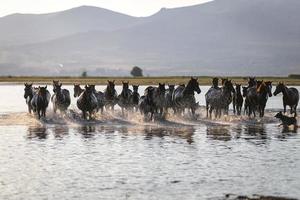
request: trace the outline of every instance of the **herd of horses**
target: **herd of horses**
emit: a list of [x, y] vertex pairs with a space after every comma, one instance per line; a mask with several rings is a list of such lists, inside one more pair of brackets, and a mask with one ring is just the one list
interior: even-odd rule
[[[95, 113], [99, 111], [103, 113], [104, 109], [113, 112], [116, 104], [121, 107], [123, 116], [130, 112], [139, 112], [145, 116], [145, 119], [152, 121], [155, 115], [162, 117], [166, 115], [170, 109], [177, 115], [182, 115], [187, 109], [195, 118], [195, 112], [199, 105], [195, 97], [195, 92], [200, 95], [201, 91], [198, 80], [199, 79], [191, 77], [188, 83], [179, 85], [176, 88], [175, 85], [169, 85], [166, 89], [166, 85], [159, 83], [158, 87], [148, 86], [144, 91], [144, 93], [141, 97], [138, 91], [139, 85], [132, 85], [133, 91], [129, 87], [129, 82], [123, 82], [122, 92], [118, 95], [115, 86], [115, 81], [108, 81], [106, 88], [103, 92], [96, 90], [95, 85], [86, 85], [82, 89], [79, 84], [74, 84], [74, 97], [77, 98], [77, 106], [82, 112], [83, 119], [92, 119]], [[206, 105], [206, 117], [211, 119], [214, 112], [215, 118], [219, 118], [224, 114], [228, 114], [230, 104], [233, 103], [233, 110], [234, 114], [241, 115], [243, 105], [244, 107], [244, 114], [256, 116], [257, 110], [260, 117], [263, 117], [268, 98], [272, 97], [272, 82], [268, 81], [260, 81], [250, 77], [248, 81], [248, 85], [243, 87], [239, 84], [235, 84], [226, 78], [222, 78], [220, 87], [219, 85], [219, 78], [213, 78], [211, 87], [205, 95]], [[25, 83], [24, 97], [28, 106], [28, 112], [31, 113], [32, 111], [38, 115], [38, 118], [46, 116], [46, 110], [51, 100], [53, 107], [54, 114], [58, 111], [65, 113], [70, 105], [71, 101], [70, 92], [66, 89], [62, 89], [62, 84], [58, 81], [53, 81], [53, 95], [47, 90], [47, 86], [43, 87], [35, 87], [31, 84]], [[286, 106], [290, 106], [290, 113], [296, 115], [297, 106], [299, 101], [299, 91], [295, 88], [290, 88], [279, 82], [273, 95], [283, 93], [283, 102], [284, 112], [286, 112]]]

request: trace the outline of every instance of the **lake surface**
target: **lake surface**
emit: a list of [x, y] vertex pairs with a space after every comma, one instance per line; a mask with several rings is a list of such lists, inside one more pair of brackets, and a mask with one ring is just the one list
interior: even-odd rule
[[[266, 116], [262, 119], [248, 119], [248, 117], [225, 116], [220, 120], [205, 120], [205, 113], [202, 108], [197, 111], [198, 119], [194, 120], [184, 117], [168, 116], [166, 120], [146, 123], [139, 114], [129, 114], [127, 118], [122, 118], [119, 109], [115, 113], [99, 114], [97, 120], [90, 122], [83, 121], [75, 114], [79, 112], [76, 107], [76, 100], [72, 99], [71, 112], [66, 116], [54, 115], [50, 105], [46, 119], [39, 121], [33, 116], [26, 113], [27, 109], [23, 95], [23, 85], [1, 85], [0, 90], [2, 95], [0, 102], [0, 199], [224, 199], [226, 194], [247, 195], [257, 194], [300, 198], [300, 137], [297, 130], [284, 131], [278, 126], [280, 122], [273, 118], [274, 114], [282, 108], [281, 95], [269, 99]], [[204, 106], [204, 95], [208, 88], [201, 86], [202, 93], [196, 96], [200, 104]], [[70, 91], [73, 96], [73, 90], [71, 86], [66, 86]], [[104, 86], [96, 89], [104, 90]], [[52, 94], [52, 87], [48, 89]], [[143, 91], [143, 87], [139, 91]]]

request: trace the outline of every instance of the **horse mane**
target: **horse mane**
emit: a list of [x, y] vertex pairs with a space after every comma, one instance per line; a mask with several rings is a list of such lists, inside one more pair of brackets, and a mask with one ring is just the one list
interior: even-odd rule
[[266, 85], [264, 81], [262, 81], [260, 85], [258, 87], [256, 91], [258, 92], [256, 93], [261, 93], [262, 91], [260, 90], [265, 89]]

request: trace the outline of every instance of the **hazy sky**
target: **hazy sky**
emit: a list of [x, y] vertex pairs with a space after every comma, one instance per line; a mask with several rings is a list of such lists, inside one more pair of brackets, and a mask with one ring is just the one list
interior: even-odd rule
[[176, 7], [186, 6], [191, 5], [202, 3], [209, 1], [210, 0], [0, 0], [0, 16], [7, 15], [13, 13], [44, 13], [56, 11], [63, 10], [83, 5], [91, 5], [101, 7], [135, 16], [147, 16], [157, 12], [160, 8], [165, 7], [169, 8]]

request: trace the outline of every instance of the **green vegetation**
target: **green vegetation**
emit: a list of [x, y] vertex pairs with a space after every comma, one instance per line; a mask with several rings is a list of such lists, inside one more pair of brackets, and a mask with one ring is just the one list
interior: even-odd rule
[[[4, 76], [0, 78], [0, 83], [5, 84], [22, 84], [26, 82], [30, 83], [32, 82], [36, 84], [52, 84], [52, 80], [59, 80], [65, 84], [93, 84], [102, 85], [107, 84], [107, 80], [116, 80], [116, 84], [120, 84], [124, 81], [128, 81], [132, 84], [147, 85], [156, 85], [159, 83], [174, 84], [178, 84], [187, 83], [191, 77], [185, 76], [177, 76], [155, 77], [90, 77], [92, 76], [86, 77], [68, 77], [64, 76], [60, 77], [50, 77], [34, 76], [30, 77], [26, 76]], [[300, 79], [296, 78], [284, 77], [257, 77], [258, 80], [271, 81], [275, 83], [279, 82], [279, 81], [283, 82], [288, 85], [295, 85], [300, 86]], [[212, 77], [206, 76], [198, 77], [200, 85], [211, 85]], [[235, 83], [247, 84], [247, 77], [227, 77]]]

